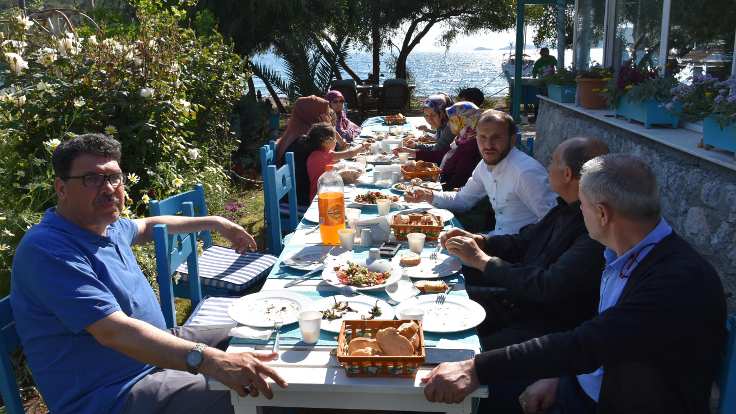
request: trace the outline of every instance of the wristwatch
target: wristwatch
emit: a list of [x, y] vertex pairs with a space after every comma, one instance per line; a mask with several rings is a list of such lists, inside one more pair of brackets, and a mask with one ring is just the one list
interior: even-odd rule
[[187, 353], [186, 358], [187, 371], [191, 373], [196, 375], [204, 359], [203, 352], [207, 345], [202, 343], [198, 343]]

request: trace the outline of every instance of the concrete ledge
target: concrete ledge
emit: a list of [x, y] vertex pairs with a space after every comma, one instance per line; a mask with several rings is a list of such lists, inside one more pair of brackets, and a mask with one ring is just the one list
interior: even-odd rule
[[573, 104], [561, 103], [540, 95], [539, 99], [553, 105], [559, 106], [627, 131], [644, 137], [672, 148], [732, 170], [736, 172], [736, 158], [733, 153], [717, 150], [706, 150], [698, 146], [702, 140], [702, 131], [699, 133], [683, 128], [674, 129], [665, 127], [659, 127], [647, 129], [641, 124], [628, 121], [622, 118], [616, 118], [614, 112], [610, 110], [590, 110]]

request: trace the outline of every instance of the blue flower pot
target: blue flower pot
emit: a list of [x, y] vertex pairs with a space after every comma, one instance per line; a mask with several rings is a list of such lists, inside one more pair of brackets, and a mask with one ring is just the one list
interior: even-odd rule
[[629, 99], [626, 94], [619, 99], [616, 109], [616, 115], [630, 120], [634, 120], [643, 123], [648, 130], [653, 125], [669, 125], [676, 129], [679, 124], [679, 109], [674, 107], [673, 111], [669, 111], [664, 104], [652, 99], [642, 101], [634, 102]]
[[551, 99], [558, 102], [565, 103], [574, 103], [576, 94], [576, 84], [568, 85], [563, 85], [551, 84], [547, 86], [548, 96]]
[[736, 122], [732, 122], [723, 128], [715, 118], [710, 116], [703, 119], [703, 141], [704, 145], [709, 145], [721, 149], [729, 151], [736, 152]]

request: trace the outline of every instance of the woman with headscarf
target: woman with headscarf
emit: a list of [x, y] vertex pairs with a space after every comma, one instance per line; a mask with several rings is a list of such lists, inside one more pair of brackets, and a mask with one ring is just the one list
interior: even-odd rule
[[[440, 178], [444, 190], [453, 190], [465, 185], [481, 158], [476, 139], [476, 127], [482, 111], [474, 104], [470, 102], [458, 102], [445, 110], [448, 117], [448, 124], [453, 134], [457, 135], [450, 145], [450, 149], [439, 159], [439, 165], [442, 171]], [[418, 151], [416, 155], [417, 160], [422, 160], [437, 162], [436, 151]]]
[[291, 116], [283, 133], [276, 141], [276, 165], [282, 166], [285, 152], [294, 152], [298, 206], [309, 206], [311, 201], [309, 197], [310, 183], [307, 168], [307, 161], [308, 153], [301, 138], [309, 131], [313, 124], [321, 122], [331, 122], [329, 105], [328, 101], [314, 95], [304, 97], [299, 97], [293, 105]]
[[334, 90], [330, 90], [325, 96], [325, 98], [329, 103], [331, 109], [335, 112], [336, 118], [335, 128], [339, 135], [348, 143], [352, 142], [354, 138], [360, 134], [361, 128], [357, 125], [348, 119], [344, 106], [345, 100], [341, 92]]
[[[448, 119], [445, 110], [453, 104], [453, 100], [447, 95], [443, 93], [439, 93], [430, 96], [424, 101], [422, 110], [425, 119], [429, 124], [431, 129], [435, 131], [434, 133], [428, 131], [427, 135], [435, 137], [435, 144], [425, 144], [417, 143], [413, 140], [408, 140], [405, 144], [406, 147], [418, 150], [430, 150], [439, 152], [441, 157], [448, 149], [455, 136], [452, 132], [447, 124]], [[429, 129], [425, 126], [420, 126], [418, 129], [425, 131]]]

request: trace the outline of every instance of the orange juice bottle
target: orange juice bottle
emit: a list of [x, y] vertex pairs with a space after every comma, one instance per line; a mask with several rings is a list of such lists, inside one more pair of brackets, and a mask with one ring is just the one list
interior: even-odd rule
[[323, 173], [318, 180], [318, 204], [320, 227], [320, 233], [323, 244], [330, 245], [340, 245], [338, 230], [345, 228], [345, 218], [344, 185], [341, 176], [337, 173], [333, 171], [333, 165], [328, 165]]

